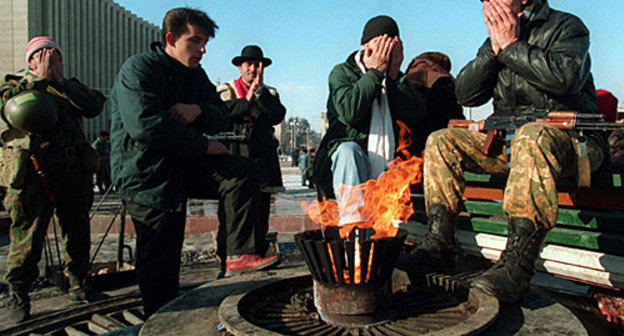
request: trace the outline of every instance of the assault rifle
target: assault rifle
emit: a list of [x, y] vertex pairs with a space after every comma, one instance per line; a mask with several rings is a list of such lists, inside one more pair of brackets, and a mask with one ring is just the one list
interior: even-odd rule
[[216, 140], [235, 141], [246, 141], [246, 136], [237, 134], [234, 132], [221, 132], [214, 135], [206, 135], [204, 136], [210, 140]]
[[516, 115], [504, 114], [496, 114], [489, 117], [487, 119], [476, 122], [468, 120], [450, 120], [448, 127], [468, 129], [474, 131], [487, 132], [487, 137], [481, 149], [482, 154], [488, 155], [491, 147], [494, 141], [497, 136], [509, 140], [511, 135], [520, 127], [529, 122], [535, 122], [549, 125], [558, 129], [565, 130], [573, 130], [578, 131], [579, 136], [576, 140], [576, 149], [578, 157], [578, 172], [577, 174], [579, 187], [589, 187], [591, 179], [590, 163], [589, 162], [583, 131], [599, 131], [620, 130], [624, 130], [624, 123], [605, 122], [602, 114], [591, 114], [568, 111], [555, 111], [551, 112], [543, 110], [534, 110], [529, 113], [525, 113]]
[[538, 110], [530, 113], [515, 115], [509, 115], [505, 114], [499, 115], [495, 114], [483, 120], [477, 122], [469, 120], [449, 120], [448, 128], [460, 128], [483, 132], [487, 132], [487, 138], [482, 148], [482, 152], [487, 155], [495, 138], [505, 132], [512, 133], [518, 128], [529, 122], [534, 122], [546, 124], [561, 130], [577, 130], [582, 136], [583, 131], [599, 131], [620, 130], [624, 129], [624, 123], [605, 122], [602, 114], [596, 114], [582, 113], [570, 111], [555, 111], [551, 112], [544, 110]]

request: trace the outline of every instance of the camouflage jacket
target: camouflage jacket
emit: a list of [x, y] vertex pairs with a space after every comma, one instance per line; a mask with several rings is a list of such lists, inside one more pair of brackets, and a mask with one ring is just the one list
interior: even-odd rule
[[[82, 117], [93, 118], [101, 113], [105, 99], [103, 95], [98, 91], [90, 89], [74, 78], [64, 80], [60, 83], [52, 83], [45, 79], [37, 78], [32, 72], [23, 77], [8, 75], [0, 86], [0, 109], [2, 116], [0, 123], [0, 135], [2, 146], [0, 154], [0, 166], [2, 170], [0, 181], [0, 185], [16, 187], [19, 183], [18, 176], [23, 173], [20, 168], [23, 164], [24, 158], [28, 159], [29, 153], [40, 153], [45, 155], [63, 157], [67, 148], [74, 147], [74, 150], [87, 142], [82, 127]], [[21, 131], [13, 127], [6, 121], [3, 111], [4, 105], [8, 99], [21, 92], [30, 89], [45, 91], [52, 94], [58, 108], [58, 119], [55, 125], [44, 134], [32, 134]]]

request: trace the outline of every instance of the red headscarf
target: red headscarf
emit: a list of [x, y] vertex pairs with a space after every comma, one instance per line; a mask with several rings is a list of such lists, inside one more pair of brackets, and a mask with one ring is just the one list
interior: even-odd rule
[[[247, 96], [249, 89], [249, 88], [243, 81], [242, 76], [235, 80], [235, 87], [239, 95], [239, 96], [243, 98]], [[255, 100], [252, 100], [249, 105], [249, 108], [248, 121], [251, 126], [253, 122], [251, 115], [251, 112], [253, 108]]]

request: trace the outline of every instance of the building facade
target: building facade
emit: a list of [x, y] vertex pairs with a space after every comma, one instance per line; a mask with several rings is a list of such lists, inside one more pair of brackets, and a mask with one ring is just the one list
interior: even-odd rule
[[[118, 71], [125, 60], [132, 55], [148, 50], [151, 42], [160, 40], [160, 28], [135, 15], [111, 0], [0, 0], [0, 12], [4, 13], [0, 18], [0, 52], [0, 74], [3, 78], [6, 73], [24, 74], [27, 66], [24, 56], [25, 48], [30, 38], [43, 35], [48, 36], [58, 42], [64, 52], [65, 78], [76, 77], [88, 86], [99, 90], [108, 97]], [[89, 141], [94, 139], [100, 130], [108, 130], [110, 125], [110, 104], [107, 102], [103, 113], [97, 118], [85, 120], [85, 131]]]

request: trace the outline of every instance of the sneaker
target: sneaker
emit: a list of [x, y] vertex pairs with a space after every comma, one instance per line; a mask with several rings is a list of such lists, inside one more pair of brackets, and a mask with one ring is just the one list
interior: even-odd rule
[[252, 254], [245, 254], [234, 260], [226, 260], [225, 278], [227, 277], [239, 274], [245, 272], [260, 270], [266, 269], [274, 266], [278, 264], [281, 260], [279, 256], [275, 256], [264, 258], [258, 255]]
[[12, 293], [6, 305], [8, 310], [8, 317], [9, 321], [13, 324], [17, 324], [22, 322], [30, 318], [30, 300], [28, 294], [22, 295], [23, 294]]
[[83, 304], [90, 303], [103, 300], [109, 297], [109, 296], [95, 290], [85, 285], [80, 286], [72, 287], [68, 290], [68, 300], [70, 304]]

